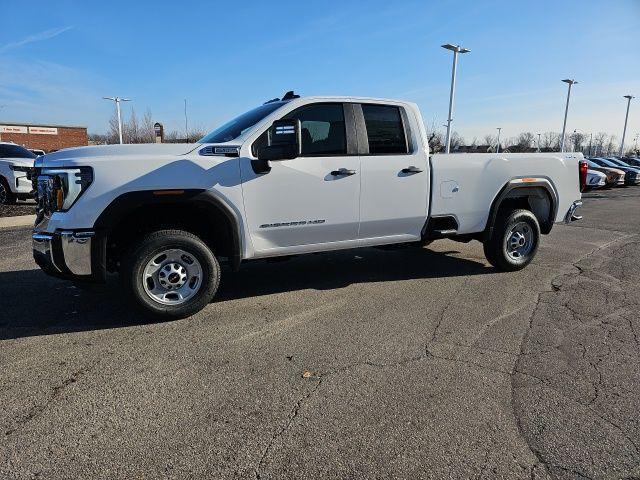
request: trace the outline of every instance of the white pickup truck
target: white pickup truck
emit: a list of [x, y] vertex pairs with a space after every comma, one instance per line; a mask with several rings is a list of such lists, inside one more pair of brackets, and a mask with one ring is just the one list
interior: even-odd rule
[[346, 97], [300, 97], [289, 91], [282, 99], [272, 100], [235, 118], [193, 144], [114, 145], [68, 149], [37, 158], [34, 179], [39, 201], [33, 239], [34, 259], [46, 273], [78, 282], [104, 282], [107, 273], [119, 273], [125, 290], [137, 306], [155, 318], [181, 318], [199, 311], [211, 301], [219, 286], [222, 262], [235, 271], [244, 261], [349, 248], [399, 244], [422, 245], [439, 238], [482, 242], [488, 262], [500, 270], [517, 270], [527, 265], [536, 254], [541, 234], [548, 234], [555, 222], [575, 220], [588, 170], [579, 153], [517, 154], [448, 154], [430, 156], [427, 134], [417, 105], [401, 101]]

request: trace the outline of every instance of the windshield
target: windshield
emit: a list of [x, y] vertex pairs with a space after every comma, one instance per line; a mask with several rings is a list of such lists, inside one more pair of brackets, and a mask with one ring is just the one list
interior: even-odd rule
[[218, 143], [230, 141], [238, 137], [250, 128], [270, 114], [288, 102], [280, 101], [264, 104], [237, 117], [218, 128], [199, 140], [199, 143]]
[[621, 166], [607, 159], [599, 159], [601, 163], [603, 163], [607, 166], [613, 167], [616, 168], [620, 168]]
[[610, 159], [611, 162], [618, 164], [618, 165], [627, 167], [632, 166], [627, 163], [621, 160], [615, 159]]
[[37, 156], [25, 148], [19, 145], [7, 144], [0, 144], [0, 158], [16, 158], [35, 159]]

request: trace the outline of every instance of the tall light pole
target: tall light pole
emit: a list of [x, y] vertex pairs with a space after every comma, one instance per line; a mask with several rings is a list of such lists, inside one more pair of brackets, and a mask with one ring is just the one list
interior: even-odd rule
[[577, 84], [578, 81], [571, 79], [564, 79], [561, 81], [568, 84], [568, 90], [566, 103], [565, 110], [563, 126], [561, 140], [561, 152], [565, 152], [565, 138], [566, 126], [570, 97], [572, 85]]
[[537, 135], [538, 137], [537, 150], [538, 154], [541, 150], [540, 148], [541, 142], [541, 134], [539, 133]]
[[189, 143], [188, 125], [187, 108], [187, 101], [185, 97], [184, 102], [184, 106], [185, 126], [185, 132], [186, 142]]
[[619, 156], [624, 156], [624, 145], [627, 125], [630, 103], [631, 99], [635, 98], [634, 96], [630, 95], [626, 95], [623, 97], [627, 99], [627, 106], [624, 125], [621, 143]]
[[117, 117], [118, 121], [119, 141], [120, 144], [123, 144], [122, 122], [121, 115], [120, 102], [126, 102], [131, 100], [126, 98], [122, 98], [115, 96], [117, 97], [103, 97], [103, 99], [114, 101], [116, 105]]
[[502, 128], [503, 127], [497, 127], [498, 135], [497, 133], [497, 138], [496, 153], [499, 153], [500, 149], [500, 136]]
[[[5, 104], [1, 104], [3, 105], [0, 105], [0, 109], [4, 108], [8, 105]], [[1, 140], [1, 133], [0, 135], [0, 142]]]
[[446, 44], [441, 47], [453, 51], [453, 60], [452, 71], [448, 117], [447, 122], [446, 145], [445, 153], [450, 153], [451, 126], [451, 122], [453, 121], [452, 115], [455, 89], [457, 62], [458, 53], [467, 53], [471, 51], [458, 45]]

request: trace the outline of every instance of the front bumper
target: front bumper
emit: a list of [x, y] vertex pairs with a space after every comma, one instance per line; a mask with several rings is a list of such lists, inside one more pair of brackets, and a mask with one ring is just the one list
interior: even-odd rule
[[564, 223], [567, 224], [574, 221], [581, 220], [583, 216], [577, 215], [575, 213], [577, 209], [581, 207], [583, 203], [581, 200], [576, 200], [578, 201], [574, 201], [570, 207], [565, 215], [564, 219]]
[[34, 231], [32, 235], [33, 252], [34, 260], [45, 273], [60, 278], [92, 282], [105, 282], [105, 243], [104, 238], [92, 231], [69, 231], [65, 230], [52, 233]]

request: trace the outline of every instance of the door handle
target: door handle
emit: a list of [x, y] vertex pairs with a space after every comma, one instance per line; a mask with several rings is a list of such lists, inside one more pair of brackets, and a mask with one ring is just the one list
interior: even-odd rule
[[341, 168], [340, 169], [332, 171], [329, 173], [333, 176], [348, 176], [356, 174], [356, 171], [351, 169]]
[[413, 173], [421, 173], [423, 170], [419, 168], [414, 166], [409, 166], [411, 167], [403, 168], [401, 171], [401, 173], [406, 173], [404, 174]]

